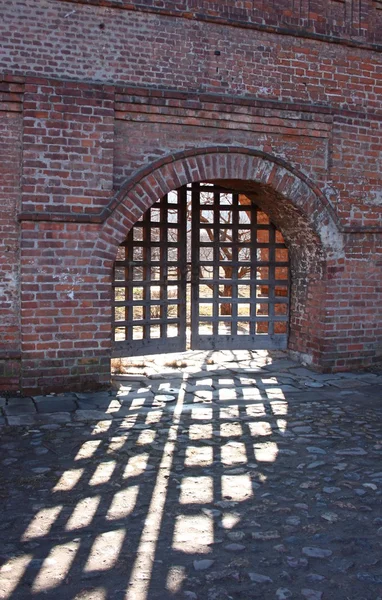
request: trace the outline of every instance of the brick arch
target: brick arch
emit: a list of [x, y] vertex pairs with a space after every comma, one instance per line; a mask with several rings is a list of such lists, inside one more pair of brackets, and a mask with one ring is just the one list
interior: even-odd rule
[[[249, 193], [253, 191], [250, 184], [255, 184], [266, 192], [272, 190], [275, 201], [284, 203], [301, 216], [304, 226], [313, 236], [317, 236], [326, 256], [337, 256], [341, 249], [341, 239], [340, 228], [335, 214], [325, 196], [309, 178], [282, 159], [260, 151], [237, 147], [206, 147], [180, 152], [164, 157], [138, 172], [124, 184], [107, 210], [99, 239], [92, 258], [100, 266], [111, 267], [115, 259], [118, 246], [125, 238], [133, 225], [157, 198], [185, 184], [200, 181], [230, 180], [244, 183]], [[282, 231], [282, 223], [276, 223]]]
[[331, 208], [323, 194], [306, 176], [289, 165], [283, 160], [258, 151], [230, 147], [226, 148], [203, 148], [168, 156], [139, 172], [123, 186], [115, 198], [107, 213], [93, 255], [91, 269], [98, 281], [99, 296], [105, 315], [110, 315], [110, 326], [105, 324], [103, 348], [110, 358], [111, 351], [111, 293], [112, 271], [118, 247], [126, 238], [132, 226], [159, 197], [188, 183], [203, 181], [225, 183], [250, 197], [268, 214], [275, 225], [282, 233], [289, 249], [292, 280], [290, 315], [290, 329], [288, 347], [292, 354], [311, 364], [320, 365], [322, 360], [325, 325], [322, 300], [325, 296], [330, 266], [343, 259], [342, 234]]

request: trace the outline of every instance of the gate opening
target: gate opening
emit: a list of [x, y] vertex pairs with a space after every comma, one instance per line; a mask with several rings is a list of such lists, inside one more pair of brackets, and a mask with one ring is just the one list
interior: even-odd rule
[[113, 312], [114, 356], [132, 356], [183, 351], [187, 349], [213, 350], [286, 349], [288, 336], [290, 273], [288, 251], [281, 233], [259, 207], [243, 193], [207, 183], [194, 183], [174, 191], [158, 199], [134, 225], [125, 241], [120, 245], [114, 267], [114, 303]]

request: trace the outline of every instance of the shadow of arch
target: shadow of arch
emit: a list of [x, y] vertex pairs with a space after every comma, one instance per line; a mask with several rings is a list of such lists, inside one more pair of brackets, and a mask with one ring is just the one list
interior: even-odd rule
[[342, 235], [332, 208], [317, 186], [302, 173], [281, 159], [259, 151], [238, 147], [207, 147], [182, 152], [165, 157], [137, 173], [124, 184], [109, 209], [92, 257], [92, 266], [101, 277], [106, 287], [104, 299], [110, 298], [112, 269], [119, 245], [124, 241], [133, 225], [159, 197], [186, 184], [200, 181], [213, 182], [242, 191], [264, 210], [284, 236], [290, 251], [291, 259], [292, 287], [289, 349], [301, 355], [311, 364], [319, 364], [322, 350], [322, 331], [323, 323], [321, 308], [316, 299], [325, 296], [326, 272], [328, 261], [341, 259], [343, 255]]

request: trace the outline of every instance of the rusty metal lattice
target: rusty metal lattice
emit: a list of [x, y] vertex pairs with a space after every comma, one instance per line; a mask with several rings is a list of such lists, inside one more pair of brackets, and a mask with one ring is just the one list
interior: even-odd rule
[[191, 348], [198, 349], [282, 349], [287, 347], [289, 301], [289, 267], [288, 252], [281, 234], [262, 211], [243, 194], [208, 185], [192, 184], [192, 257]]
[[186, 253], [186, 188], [184, 187], [159, 199], [132, 228], [124, 244], [120, 246], [114, 268], [114, 356], [129, 355], [139, 355], [163, 352], [173, 352], [185, 350], [186, 346]]
[[[156, 202], [134, 226], [125, 242], [120, 246], [114, 271], [114, 356], [148, 354], [186, 350], [187, 294], [191, 305], [191, 349], [282, 349], [287, 347], [289, 304], [289, 264], [288, 251], [281, 234], [270, 221], [268, 216], [245, 195], [210, 184], [196, 183], [170, 193]], [[191, 278], [187, 283], [187, 268]]]

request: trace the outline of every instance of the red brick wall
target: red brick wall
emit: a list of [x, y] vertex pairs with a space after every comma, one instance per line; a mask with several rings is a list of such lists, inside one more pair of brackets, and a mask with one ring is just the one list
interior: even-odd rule
[[[109, 377], [111, 271], [117, 247], [135, 220], [157, 195], [182, 183], [200, 178], [239, 179], [281, 230], [290, 248], [293, 280], [290, 348], [321, 369], [343, 369], [368, 366], [381, 360], [381, 332], [382, 132], [382, 17], [381, 2], [373, 0], [303, 0], [297, 12], [291, 0], [279, 2], [241, 1], [179, 0], [134, 2], [126, 0], [20, 1], [16, 3], [3, 2], [0, 29], [3, 73], [0, 90], [1, 251], [0, 384], [4, 388], [17, 386], [21, 351], [21, 384], [24, 390], [45, 390], [104, 385]], [[232, 160], [223, 152], [229, 147], [234, 153]]]
[[346, 236], [346, 259], [328, 269], [328, 280], [327, 291], [324, 303], [326, 327], [325, 336], [323, 341], [324, 353], [322, 364], [324, 368], [334, 368], [338, 370], [347, 370], [351, 368], [358, 368], [363, 364], [369, 364], [382, 363], [382, 287], [381, 283], [382, 251], [381, 234], [366, 236]]
[[98, 236], [98, 226], [90, 224], [43, 222], [24, 222], [22, 228], [22, 284], [21, 307], [22, 331], [22, 381], [24, 392], [39, 389], [78, 389], [82, 387], [93, 388], [106, 383], [110, 374], [108, 355], [110, 344], [107, 335], [110, 329], [111, 313], [110, 301], [105, 300], [103, 292], [104, 282], [103, 277], [97, 277], [96, 269], [90, 269], [92, 249]]
[[3, 101], [0, 105], [0, 308], [0, 390], [17, 388], [19, 384], [20, 330], [20, 312], [19, 253], [19, 225], [17, 219], [17, 215], [20, 209], [21, 151], [21, 139], [22, 123], [20, 99], [20, 85], [16, 83], [10, 83], [0, 79], [0, 91]]
[[22, 212], [34, 212], [71, 213], [75, 215], [97, 213], [112, 189], [113, 161], [114, 96], [112, 87], [93, 86], [76, 82], [38, 79], [26, 82], [24, 100], [23, 155], [23, 183]]

